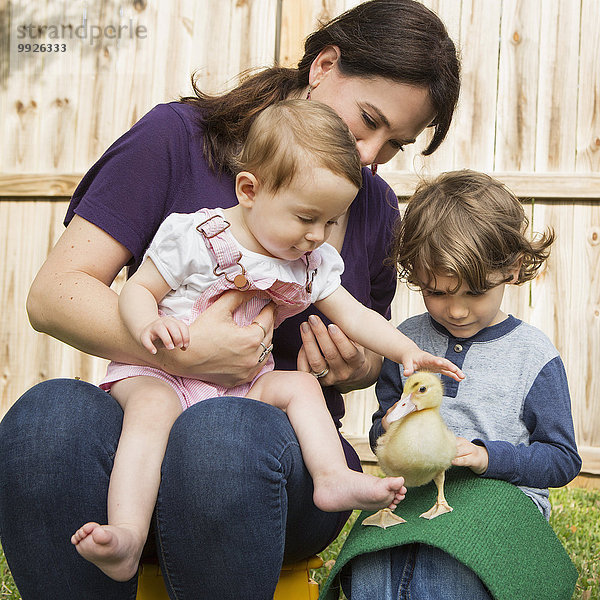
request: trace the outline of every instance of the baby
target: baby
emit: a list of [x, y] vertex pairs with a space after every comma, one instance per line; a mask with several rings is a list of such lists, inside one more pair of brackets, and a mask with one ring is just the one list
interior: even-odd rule
[[[325, 243], [335, 225], [348, 209], [362, 183], [360, 163], [353, 135], [333, 110], [319, 103], [292, 99], [264, 109], [254, 121], [242, 151], [234, 187], [239, 204], [229, 209], [201, 210], [193, 214], [172, 214], [162, 223], [140, 268], [126, 283], [119, 297], [119, 309], [125, 325], [148, 351], [155, 354], [157, 339], [168, 349], [185, 349], [190, 342], [188, 324], [228, 289], [246, 290], [254, 296], [233, 315], [239, 325], [255, 324], [266, 332], [255, 317], [269, 301], [277, 305], [276, 327], [283, 319], [298, 313], [312, 303], [355, 342], [405, 365], [407, 375], [420, 368], [438, 371], [460, 380], [464, 374], [450, 361], [424, 352], [379, 314], [363, 306], [341, 286], [342, 260], [335, 248]], [[199, 380], [177, 377], [153, 368], [112, 363], [102, 384], [124, 408], [123, 428], [109, 486], [108, 525], [87, 523], [71, 537], [79, 552], [115, 580], [127, 580], [135, 574], [158, 493], [161, 465], [171, 426], [182, 410], [203, 399], [219, 396], [245, 396], [284, 409], [298, 437], [305, 464], [314, 481], [314, 503], [323, 511], [395, 507], [405, 494], [403, 477], [381, 478], [349, 470], [318, 380], [310, 373], [273, 370], [271, 339], [264, 338], [258, 362], [265, 366], [251, 383], [230, 389]]]

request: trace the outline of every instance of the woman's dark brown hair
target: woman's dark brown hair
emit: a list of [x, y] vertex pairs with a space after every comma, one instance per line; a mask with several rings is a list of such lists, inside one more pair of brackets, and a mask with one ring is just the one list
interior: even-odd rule
[[370, 0], [346, 12], [323, 25], [306, 39], [304, 56], [296, 69], [275, 67], [245, 77], [236, 88], [220, 96], [211, 96], [203, 93], [192, 79], [195, 96], [180, 99], [197, 107], [205, 130], [204, 150], [207, 161], [213, 170], [233, 172], [235, 155], [244, 139], [255, 116], [266, 107], [306, 88], [309, 84], [309, 74], [312, 63], [322, 50], [329, 46], [338, 46], [341, 55], [338, 66], [343, 75], [367, 78], [382, 77], [397, 82], [427, 87], [436, 113], [433, 137], [423, 154], [428, 155], [435, 151], [447, 134], [459, 95], [459, 62], [454, 44], [438, 16], [416, 0]]

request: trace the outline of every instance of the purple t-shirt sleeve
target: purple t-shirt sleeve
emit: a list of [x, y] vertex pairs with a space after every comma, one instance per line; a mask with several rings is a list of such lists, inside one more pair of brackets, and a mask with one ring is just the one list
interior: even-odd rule
[[175, 102], [156, 106], [115, 142], [110, 147], [85, 175], [74, 193], [65, 220], [67, 226], [75, 213], [102, 229], [126, 247], [133, 255], [130, 265], [138, 265], [160, 224], [172, 212], [191, 213], [201, 208], [230, 207], [236, 202], [232, 177], [225, 175], [220, 177], [210, 170], [203, 156], [203, 134], [199, 114], [191, 105]]
[[114, 142], [84, 177], [75, 191], [65, 219], [67, 225], [75, 213], [104, 230], [127, 248], [135, 259], [139, 259], [168, 211], [168, 206], [174, 202], [181, 189], [177, 182], [183, 179], [188, 160], [178, 160], [186, 156], [189, 143], [187, 130], [178, 115], [167, 105], [159, 105], [141, 119], [126, 133]]

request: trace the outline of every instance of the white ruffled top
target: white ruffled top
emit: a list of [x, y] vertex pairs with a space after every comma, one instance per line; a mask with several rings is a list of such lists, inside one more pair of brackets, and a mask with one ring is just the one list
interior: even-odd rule
[[[216, 280], [213, 270], [216, 265], [213, 255], [208, 249], [201, 233], [195, 228], [207, 218], [203, 211], [190, 214], [173, 213], [168, 216], [159, 228], [146, 253], [144, 258], [151, 258], [164, 279], [172, 289], [160, 303], [160, 309], [166, 314], [182, 319], [188, 316], [198, 296], [209, 288]], [[304, 285], [306, 281], [306, 265], [303, 259], [285, 260], [256, 253], [245, 248], [227, 231], [228, 238], [235, 243], [242, 256], [240, 262], [253, 279], [260, 287], [260, 281], [276, 280]], [[319, 253], [321, 260], [312, 282], [311, 301], [315, 302], [327, 297], [341, 285], [341, 275], [344, 269], [343, 260], [335, 248], [326, 243], [313, 251], [313, 256]], [[214, 209], [220, 216], [224, 216], [222, 209]]]

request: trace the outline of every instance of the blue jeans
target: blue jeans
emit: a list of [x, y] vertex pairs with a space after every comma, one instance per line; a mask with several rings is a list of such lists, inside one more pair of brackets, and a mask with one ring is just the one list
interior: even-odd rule
[[479, 578], [467, 567], [440, 549], [422, 544], [411, 544], [357, 556], [342, 573], [342, 586], [349, 600], [491, 600], [491, 597]]
[[[320, 511], [312, 503], [312, 481], [304, 465], [297, 439], [283, 410], [246, 398], [217, 398], [201, 402], [182, 413], [173, 426], [162, 467], [162, 480], [154, 517], [155, 547], [171, 599], [271, 600], [283, 559], [299, 560], [323, 549], [336, 534], [344, 516]], [[22, 396], [8, 412], [0, 425], [0, 539], [22, 600], [135, 600], [137, 579], [122, 583], [113, 581], [79, 555], [70, 541], [71, 534], [86, 521], [106, 522], [108, 484], [122, 424], [122, 410], [110, 395], [83, 381], [61, 379], [39, 384]]]

